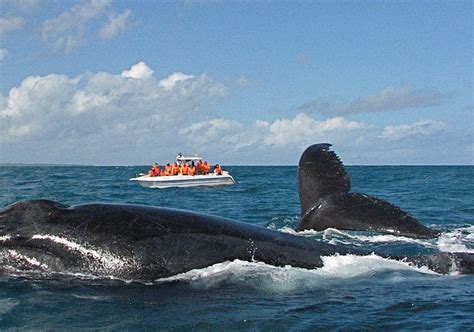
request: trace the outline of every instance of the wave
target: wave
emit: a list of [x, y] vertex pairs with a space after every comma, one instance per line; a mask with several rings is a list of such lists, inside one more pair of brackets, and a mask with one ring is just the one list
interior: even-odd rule
[[418, 239], [401, 236], [397, 236], [388, 234], [360, 234], [360, 232], [341, 231], [333, 228], [329, 228], [323, 231], [307, 230], [298, 232], [288, 226], [284, 226], [278, 230], [290, 234], [300, 236], [315, 238], [331, 244], [341, 244], [348, 245], [363, 246], [368, 243], [377, 244], [416, 244], [428, 249], [435, 249], [444, 252], [457, 252], [474, 253], [474, 226], [462, 226], [448, 231], [442, 232], [438, 238], [428, 240], [424, 239]]
[[293, 292], [300, 289], [325, 287], [333, 284], [351, 280], [355, 278], [381, 276], [378, 280], [399, 280], [399, 278], [388, 278], [384, 275], [388, 272], [396, 272], [399, 277], [399, 272], [403, 272], [428, 275], [439, 275], [425, 267], [414, 267], [407, 263], [383, 258], [374, 254], [365, 256], [347, 255], [339, 255], [323, 257], [324, 267], [310, 270], [288, 266], [278, 267], [259, 262], [249, 262], [240, 260], [228, 261], [210, 266], [205, 268], [192, 270], [175, 276], [159, 279], [154, 282], [158, 283], [179, 282], [189, 283], [193, 287], [206, 289], [220, 287], [226, 285], [233, 285], [244, 286], [248, 288], [271, 293]]

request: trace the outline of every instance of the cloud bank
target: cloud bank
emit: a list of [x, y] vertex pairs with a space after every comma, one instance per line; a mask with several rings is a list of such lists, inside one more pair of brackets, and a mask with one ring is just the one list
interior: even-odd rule
[[157, 155], [174, 156], [177, 151], [203, 154], [221, 160], [233, 160], [238, 152], [248, 158], [258, 159], [259, 154], [272, 155], [276, 158], [297, 158], [306, 145], [324, 141], [339, 145], [368, 149], [375, 144], [388, 146], [398, 141], [430, 137], [447, 129], [447, 123], [428, 120], [422, 120], [411, 123], [378, 127], [368, 123], [350, 120], [342, 116], [337, 116], [319, 119], [305, 112], [284, 118], [255, 119], [248, 122], [227, 118], [222, 104], [239, 82], [220, 83], [205, 74], [195, 75], [178, 72], [156, 79], [155, 72], [143, 60], [118, 73], [85, 73], [76, 77], [54, 74], [27, 77], [16, 87], [12, 88], [6, 96], [0, 97], [0, 148], [1, 162], [23, 161], [42, 162], [103, 163], [135, 164], [146, 162]]

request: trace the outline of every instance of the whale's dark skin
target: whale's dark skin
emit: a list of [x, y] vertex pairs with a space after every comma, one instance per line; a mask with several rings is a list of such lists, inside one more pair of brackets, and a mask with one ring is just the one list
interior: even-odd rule
[[[291, 266], [311, 269], [323, 266], [322, 256], [338, 254], [349, 254], [364, 255], [369, 253], [362, 250], [323, 243], [315, 240], [271, 230], [262, 227], [222, 218], [180, 210], [130, 205], [90, 204], [71, 207], [51, 201], [37, 200], [17, 203], [0, 211], [0, 269], [3, 273], [23, 271], [52, 274], [59, 273], [77, 273], [103, 277], [113, 277], [146, 281], [150, 281], [218, 263], [238, 259], [246, 261], [259, 261], [276, 266]], [[443, 254], [404, 258], [416, 266], [427, 266], [438, 273], [450, 273], [454, 269], [459, 273], [474, 273], [474, 255], [459, 253]], [[395, 259], [405, 259], [402, 257], [391, 257]]]
[[323, 143], [313, 145], [307, 148], [300, 158], [298, 170], [298, 184], [301, 207], [301, 220], [298, 230], [313, 229], [318, 231], [330, 228], [359, 231], [372, 231], [416, 238], [434, 238], [440, 234], [421, 224], [413, 217], [399, 208], [384, 200], [359, 193], [350, 192], [351, 185], [349, 176], [338, 156], [330, 150], [331, 144]]

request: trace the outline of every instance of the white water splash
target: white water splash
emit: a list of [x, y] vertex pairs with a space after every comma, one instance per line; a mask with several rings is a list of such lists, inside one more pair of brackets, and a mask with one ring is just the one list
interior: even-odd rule
[[474, 226], [462, 227], [449, 232], [442, 233], [437, 239], [417, 239], [403, 236], [399, 236], [387, 234], [371, 235], [354, 234], [336, 229], [332, 228], [328, 228], [323, 231], [307, 230], [298, 232], [289, 227], [285, 226], [280, 231], [297, 236], [312, 237], [319, 237], [326, 242], [332, 244], [348, 244], [360, 246], [364, 243], [402, 243], [417, 244], [429, 249], [437, 249], [444, 252], [459, 252], [474, 253]]
[[5, 236], [0, 236], [0, 241], [4, 242], [10, 240], [11, 238], [11, 236], [7, 235]]
[[338, 255], [323, 257], [323, 267], [312, 270], [288, 266], [278, 267], [259, 262], [249, 262], [240, 260], [228, 261], [200, 269], [196, 269], [170, 277], [157, 280], [158, 283], [174, 281], [187, 282], [199, 288], [211, 288], [218, 287], [224, 284], [234, 284], [247, 286], [254, 289], [272, 292], [283, 292], [292, 291], [302, 288], [312, 288], [340, 282], [343, 279], [349, 279], [361, 276], [367, 276], [386, 271], [410, 271], [435, 275], [437, 274], [425, 267], [414, 267], [408, 263], [383, 258], [374, 254], [365, 256], [349, 255]]
[[449, 252], [457, 252], [474, 253], [474, 249], [472, 248], [474, 245], [474, 226], [469, 226], [456, 229], [452, 231], [441, 234], [437, 242], [437, 246], [440, 251]]

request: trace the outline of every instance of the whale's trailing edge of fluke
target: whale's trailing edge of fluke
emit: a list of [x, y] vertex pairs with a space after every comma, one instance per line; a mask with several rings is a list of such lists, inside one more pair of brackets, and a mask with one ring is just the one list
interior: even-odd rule
[[327, 228], [333, 228], [360, 231], [371, 231], [417, 238], [432, 238], [440, 234], [428, 228], [420, 223], [413, 217], [398, 207], [384, 200], [364, 194], [350, 192], [351, 185], [349, 177], [342, 163], [336, 153], [330, 150], [331, 144], [322, 143], [309, 146], [301, 156], [298, 169], [298, 185], [301, 208], [301, 222], [297, 230], [313, 229], [318, 230], [323, 230]]

